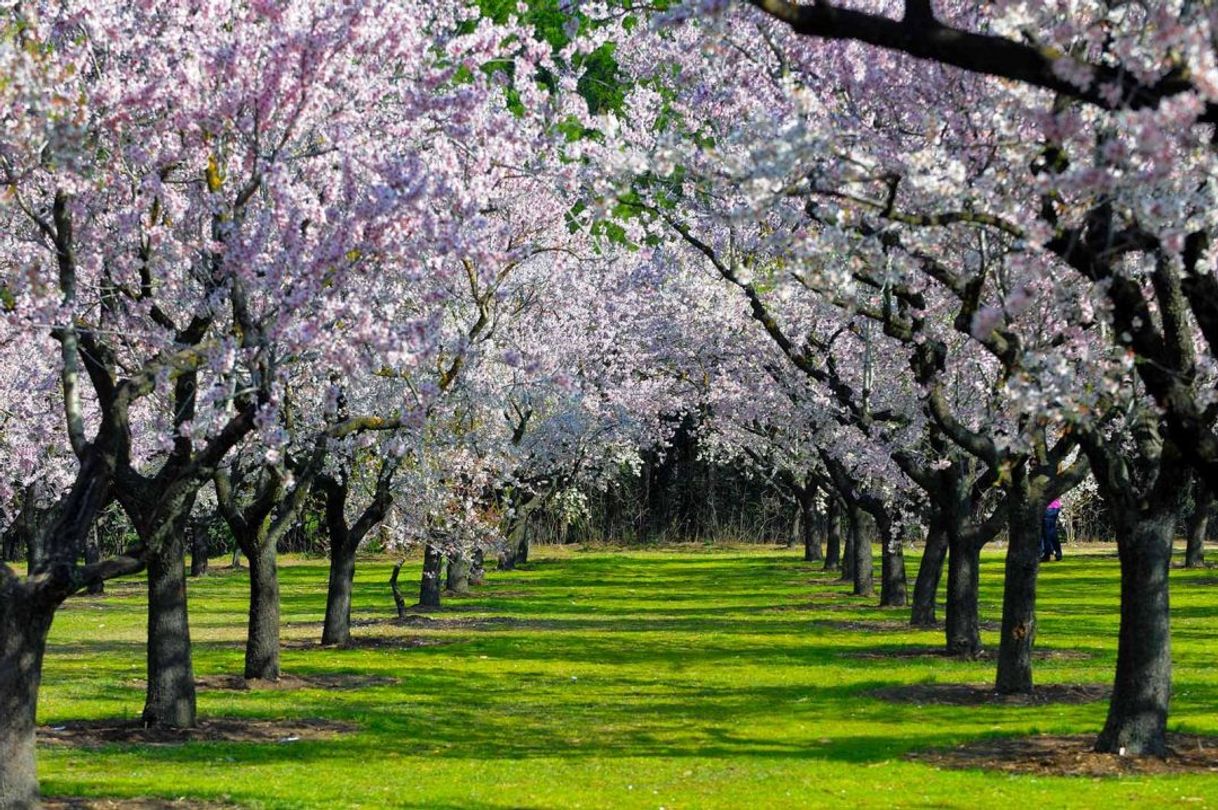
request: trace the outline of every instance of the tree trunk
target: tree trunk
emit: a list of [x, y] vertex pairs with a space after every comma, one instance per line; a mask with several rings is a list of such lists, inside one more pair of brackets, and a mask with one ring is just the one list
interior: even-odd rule
[[0, 598], [0, 810], [22, 810], [37, 807], [39, 794], [36, 770], [35, 743], [35, 719], [46, 641], [53, 617], [53, 609], [36, 609], [29, 604], [29, 597], [22, 593], [15, 593], [22, 587], [11, 579]]
[[1008, 548], [1005, 562], [1002, 625], [996, 676], [996, 691], [1001, 694], [1031, 693], [1033, 689], [1032, 666], [1032, 651], [1036, 633], [1035, 607], [1044, 505], [1039, 498], [1032, 497], [1028, 491], [1023, 470], [1018, 467], [1013, 473], [1012, 485], [1008, 489], [1009, 507]]
[[868, 539], [864, 536], [862, 514], [856, 505], [848, 505], [848, 517], [850, 540], [853, 556], [852, 576], [853, 586], [852, 594], [862, 596], [874, 596], [874, 578], [872, 548]]
[[1189, 516], [1187, 523], [1186, 549], [1184, 565], [1189, 568], [1204, 567], [1204, 545], [1207, 533], [1209, 512], [1213, 503], [1214, 497], [1209, 487], [1204, 484], [1201, 480], [1197, 479], [1194, 484], [1194, 507]]
[[1116, 675], [1106, 723], [1095, 745], [1095, 750], [1109, 753], [1165, 756], [1167, 752], [1165, 736], [1171, 684], [1169, 593], [1168, 587], [1174, 515], [1170, 507], [1137, 517], [1130, 516], [1116, 522], [1121, 573], [1121, 608]]
[[142, 721], [148, 726], [183, 728], [194, 727], [196, 720], [196, 700], [187, 607], [184, 537], [180, 531], [171, 531], [158, 548], [148, 553], [148, 593], [147, 692]]
[[231, 568], [236, 569], [241, 568], [241, 550], [239, 544], [234, 544], [234, 547], [230, 565]]
[[206, 575], [208, 568], [208, 552], [207, 533], [196, 530], [191, 533], [191, 560], [190, 575], [193, 579]]
[[27, 533], [27, 560], [28, 572], [32, 573], [37, 569], [42, 566], [46, 558], [45, 539], [42, 532], [36, 531], [32, 531]]
[[981, 649], [978, 608], [979, 547], [967, 538], [961, 537], [955, 527], [949, 527], [948, 579], [946, 609], [946, 647], [949, 655], [972, 658], [977, 656]]
[[819, 561], [824, 558], [816, 528], [816, 518], [815, 503], [816, 487], [808, 486], [799, 492], [799, 522], [804, 548], [804, 560], [811, 562]]
[[331, 537], [331, 559], [325, 616], [321, 644], [326, 645], [343, 645], [350, 643], [350, 620], [355, 562], [355, 545], [345, 541], [337, 542]]
[[280, 631], [279, 622], [280, 606], [275, 543], [263, 537], [257, 545], [250, 548], [250, 597], [248, 633], [245, 655], [244, 677], [248, 680], [258, 680], [278, 681], [280, 673]]
[[830, 497], [827, 510], [826, 550], [824, 561], [824, 571], [837, 570], [842, 568], [840, 515], [837, 500]]
[[470, 560], [459, 556], [453, 556], [448, 560], [446, 581], [447, 579], [447, 590], [457, 595], [467, 595], [470, 591]]
[[424, 559], [420, 587], [419, 606], [431, 608], [441, 606], [441, 579], [443, 563], [443, 556], [433, 544], [429, 543], [425, 547]]
[[856, 559], [854, 548], [854, 542], [856, 535], [851, 526], [848, 519], [846, 519], [842, 539], [841, 573], [840, 580], [844, 582], [853, 582]]
[[933, 516], [929, 522], [925, 544], [915, 583], [911, 616], [911, 625], [918, 627], [930, 627], [936, 624], [936, 601], [938, 588], [947, 552], [947, 535], [940, 520]]
[[472, 553], [472, 558], [469, 575], [470, 585], [477, 586], [484, 584], [485, 578], [485, 569], [484, 550], [480, 547], [476, 547]]
[[883, 544], [882, 555], [882, 574], [880, 606], [898, 607], [907, 605], [907, 580], [901, 539], [892, 530], [891, 525], [887, 525], [879, 536]]
[[389, 582], [393, 596], [399, 620], [404, 620], [407, 616], [407, 605], [399, 585], [399, 577], [401, 569], [406, 560], [401, 560], [394, 565]]
[[530, 546], [529, 536], [527, 528], [522, 528], [521, 534], [515, 550], [515, 565], [527, 564], [529, 558]]
[[[97, 529], [95, 524], [87, 534], [84, 549], [84, 558], [87, 565], [96, 564], [100, 559], [100, 545], [98, 541]], [[93, 595], [99, 595], [104, 593], [104, 582], [99, 579], [89, 584], [86, 592]]]

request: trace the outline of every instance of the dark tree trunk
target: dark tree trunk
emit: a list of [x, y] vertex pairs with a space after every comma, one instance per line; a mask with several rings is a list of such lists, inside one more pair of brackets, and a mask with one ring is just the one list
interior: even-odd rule
[[208, 552], [207, 533], [196, 530], [191, 532], [191, 558], [190, 575], [193, 579], [206, 575], [208, 568]]
[[946, 608], [946, 648], [949, 655], [972, 658], [977, 656], [981, 649], [978, 608], [979, 546], [966, 537], [961, 537], [957, 527], [949, 527], [948, 578]]
[[918, 627], [930, 627], [936, 625], [936, 601], [938, 589], [947, 552], [947, 535], [940, 519], [932, 516], [928, 526], [925, 544], [915, 583], [911, 616], [911, 625]]
[[830, 497], [827, 510], [826, 551], [824, 561], [824, 571], [837, 570], [842, 567], [840, 514], [838, 504], [835, 498]]
[[1199, 478], [1195, 481], [1193, 490], [1194, 500], [1194, 506], [1189, 515], [1186, 530], [1186, 547], [1184, 565], [1189, 568], [1204, 567], [1204, 545], [1207, 533], [1209, 512], [1214, 500], [1211, 490]]
[[855, 505], [851, 504], [847, 506], [850, 541], [853, 560], [852, 571], [853, 595], [870, 596], [874, 595], [874, 569], [871, 542], [865, 537], [861, 510]]
[[854, 545], [856, 534], [847, 517], [843, 515], [845, 525], [842, 534], [842, 542], [841, 573], [840, 580], [844, 582], [853, 582], [856, 559]]
[[[84, 558], [87, 565], [96, 564], [101, 558], [96, 526], [94, 526], [89, 532], [86, 538], [84, 550]], [[87, 592], [92, 595], [99, 595], [104, 593], [104, 582], [99, 579], [89, 584]]]
[[403, 621], [407, 616], [407, 605], [399, 584], [399, 574], [406, 560], [401, 560], [394, 565], [389, 582], [395, 603], [398, 618]]
[[250, 597], [248, 633], [245, 655], [244, 677], [248, 680], [260, 680], [277, 681], [280, 674], [280, 631], [279, 622], [280, 606], [276, 551], [276, 543], [260, 537], [260, 543], [250, 548]]
[[144, 723], [149, 726], [184, 728], [194, 727], [196, 720], [196, 700], [187, 606], [184, 535], [179, 531], [171, 531], [158, 548], [149, 553], [148, 568], [149, 602], [148, 606], [147, 691], [143, 717]]
[[453, 556], [448, 561], [446, 578], [447, 590], [454, 594], [465, 595], [470, 592], [470, 563], [468, 559], [458, 556]]
[[1162, 509], [1137, 517], [1128, 515], [1116, 522], [1121, 572], [1121, 607], [1116, 675], [1106, 723], [1095, 745], [1097, 752], [1165, 756], [1167, 752], [1165, 736], [1171, 684], [1171, 657], [1168, 585], [1174, 517], [1172, 509]]
[[1031, 693], [1033, 689], [1032, 653], [1036, 632], [1035, 607], [1044, 504], [1028, 492], [1026, 476], [1020, 465], [1012, 474], [1013, 480], [1008, 490], [1009, 507], [1008, 548], [1005, 561], [1002, 624], [996, 676], [996, 691], [1001, 694]]
[[480, 546], [472, 551], [472, 556], [469, 577], [470, 585], [477, 586], [484, 584], [485, 578], [485, 558], [484, 551]]
[[27, 559], [28, 571], [31, 573], [45, 563], [46, 559], [45, 539], [42, 532], [36, 531], [28, 532], [27, 547]]
[[350, 621], [355, 563], [355, 546], [343, 538], [339, 541], [331, 536], [331, 559], [325, 616], [321, 644], [326, 645], [343, 645], [350, 643]]
[[241, 555], [242, 553], [239, 545], [235, 544], [234, 547], [231, 559], [230, 568], [237, 569], [241, 568]]
[[14, 579], [6, 583], [2, 578], [6, 572], [0, 572], [0, 584], [7, 592], [0, 595], [0, 810], [21, 810], [37, 807], [39, 792], [36, 771], [35, 746], [35, 717], [46, 641], [53, 617], [53, 607], [39, 609], [30, 604], [29, 596], [14, 592], [21, 588]]
[[804, 549], [804, 560], [810, 562], [821, 561], [824, 557], [821, 549], [820, 540], [816, 528], [816, 513], [815, 506], [816, 488], [810, 485], [798, 491], [799, 505], [799, 523]]
[[443, 557], [438, 548], [429, 542], [425, 547], [425, 551], [421, 579], [419, 602], [419, 606], [431, 608], [439, 607], [441, 603], [441, 579], [443, 564]]
[[883, 544], [882, 559], [881, 606], [898, 607], [907, 605], [907, 579], [901, 540], [892, 530], [892, 526], [888, 524], [882, 528], [880, 539]]
[[515, 549], [515, 565], [527, 564], [529, 558], [530, 546], [529, 535], [527, 531], [522, 529], [520, 537]]

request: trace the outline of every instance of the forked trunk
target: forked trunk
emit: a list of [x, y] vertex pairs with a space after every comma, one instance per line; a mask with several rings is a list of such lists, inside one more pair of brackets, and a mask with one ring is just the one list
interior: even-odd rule
[[346, 542], [335, 542], [332, 537], [330, 568], [325, 616], [321, 644], [326, 645], [343, 645], [350, 643], [350, 621], [355, 563], [355, 546]]
[[183, 728], [194, 727], [196, 720], [196, 699], [187, 606], [184, 536], [175, 531], [155, 550], [148, 554], [148, 596], [147, 691], [143, 719], [147, 726]]
[[1096, 751], [1132, 755], [1150, 754], [1164, 757], [1167, 752], [1165, 736], [1171, 685], [1171, 657], [1168, 584], [1174, 515], [1171, 509], [1162, 509], [1148, 515], [1128, 516], [1116, 522], [1121, 574], [1121, 608], [1116, 675], [1106, 723], [1095, 745]]
[[938, 588], [947, 554], [947, 535], [940, 521], [932, 518], [929, 524], [924, 548], [915, 583], [911, 616], [911, 625], [918, 627], [933, 627], [936, 622], [936, 600]]
[[429, 542], [425, 547], [425, 551], [421, 579], [419, 603], [420, 607], [439, 607], [441, 603], [441, 578], [443, 565], [443, 556], [437, 547]]
[[1031, 498], [1023, 485], [1022, 473], [1017, 469], [1012, 486], [1008, 489], [1009, 507], [1008, 547], [1005, 562], [1002, 625], [996, 676], [996, 691], [1001, 694], [1031, 693], [1033, 689], [1032, 653], [1036, 632], [1035, 605], [1041, 541], [1043, 504], [1037, 499]]
[[279, 622], [280, 606], [276, 551], [275, 542], [262, 538], [258, 544], [250, 549], [250, 597], [248, 633], [245, 655], [244, 677], [248, 680], [260, 680], [277, 681], [280, 675], [280, 631]]
[[979, 547], [949, 527], [948, 577], [945, 626], [946, 650], [949, 655], [973, 658], [979, 654], [981, 649], [978, 608]]
[[53, 616], [53, 608], [35, 609], [29, 603], [29, 596], [17, 592], [22, 588], [15, 580], [4, 584], [6, 592], [0, 595], [0, 810], [22, 810], [37, 807], [39, 794], [35, 754], [35, 718], [44, 651]]

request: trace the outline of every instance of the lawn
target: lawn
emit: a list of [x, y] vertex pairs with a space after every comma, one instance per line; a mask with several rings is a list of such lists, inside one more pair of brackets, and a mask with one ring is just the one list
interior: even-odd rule
[[[543, 548], [519, 571], [491, 574], [472, 597], [450, 599], [431, 619], [395, 625], [386, 560], [362, 561], [356, 578], [355, 636], [385, 643], [348, 649], [318, 647], [327, 571], [325, 561], [288, 559], [282, 569], [285, 672], [300, 676], [344, 673], [382, 678], [362, 688], [199, 692], [200, 717], [327, 718], [355, 727], [331, 740], [74, 748], [40, 744], [40, 772], [45, 795], [189, 797], [266, 808], [324, 807], [529, 808], [567, 807], [724, 808], [846, 806], [855, 807], [1104, 806], [1133, 801], [1142, 806], [1218, 807], [1218, 775], [1103, 778], [1017, 776], [981, 771], [942, 770], [904, 758], [908, 752], [999, 735], [1094, 732], [1102, 725], [1106, 704], [961, 707], [886, 703], [868, 695], [877, 687], [905, 683], [986, 683], [993, 678], [993, 663], [857, 655], [941, 642], [941, 632], [906, 630], [907, 610], [879, 609], [789, 550], [758, 549], [609, 552]], [[138, 715], [142, 705], [144, 595], [136, 581], [117, 581], [104, 598], [76, 597], [57, 616], [46, 660], [39, 723]], [[1116, 658], [1118, 570], [1111, 554], [1072, 555], [1042, 571], [1038, 647], [1082, 652], [1038, 663], [1037, 683], [1109, 683]], [[1171, 729], [1218, 734], [1218, 583], [1213, 572], [1173, 572], [1175, 679]], [[247, 576], [222, 571], [189, 583], [196, 675], [240, 674]], [[983, 558], [982, 619], [999, 620], [1002, 559], [996, 550]], [[982, 633], [987, 647], [998, 644], [993, 630]], [[909, 558], [911, 585], [918, 558]]]

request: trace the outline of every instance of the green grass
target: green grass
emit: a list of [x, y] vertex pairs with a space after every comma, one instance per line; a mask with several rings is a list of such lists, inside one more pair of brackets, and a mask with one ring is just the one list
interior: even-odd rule
[[[1095, 732], [1103, 722], [1105, 704], [962, 708], [886, 704], [866, 694], [879, 685], [931, 682], [987, 683], [993, 663], [916, 659], [859, 659], [852, 652], [941, 643], [941, 632], [845, 630], [840, 621], [906, 620], [907, 610], [880, 610], [786, 550], [583, 552], [544, 548], [522, 571], [491, 574], [473, 598], [449, 600], [440, 617], [513, 619], [442, 629], [363, 623], [355, 634], [441, 637], [452, 644], [411, 649], [290, 647], [283, 654], [284, 671], [294, 674], [353, 673], [394, 677], [398, 682], [354, 691], [200, 692], [200, 716], [321, 717], [354, 723], [360, 730], [330, 741], [265, 744], [196, 743], [174, 746], [112, 746], [98, 750], [40, 747], [42, 787], [47, 795], [192, 797], [270, 808], [321, 807], [532, 808], [573, 807], [987, 807], [1019, 802], [1025, 807], [1218, 806], [1218, 776], [1176, 776], [1091, 779], [941, 770], [902, 759], [906, 752], [997, 735]], [[110, 584], [110, 596], [72, 599], [56, 619], [46, 660], [39, 721], [135, 716], [142, 707], [144, 599], [137, 583]], [[1091, 656], [1042, 662], [1035, 673], [1039, 683], [1109, 683], [1116, 654], [1118, 576], [1115, 558], [1071, 555], [1042, 573], [1039, 647], [1086, 651]], [[1173, 571], [1175, 692], [1171, 729], [1218, 734], [1218, 589], [1212, 572]], [[196, 674], [240, 674], [247, 576], [222, 574], [190, 583]], [[284, 639], [290, 642], [318, 639], [324, 607], [325, 562], [289, 560], [282, 570]], [[365, 561], [357, 572], [355, 620], [389, 619], [388, 563]], [[999, 619], [1001, 557], [994, 551], [983, 559], [982, 619]]]

